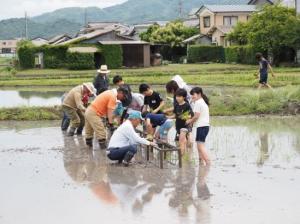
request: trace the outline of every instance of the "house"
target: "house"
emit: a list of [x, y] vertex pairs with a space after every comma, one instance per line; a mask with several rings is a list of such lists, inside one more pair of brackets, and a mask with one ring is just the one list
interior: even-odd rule
[[258, 10], [262, 5], [267, 4], [273, 4], [273, 2], [269, 0], [251, 0], [239, 5], [203, 5], [197, 10], [193, 9], [189, 14], [189, 18], [195, 18], [195, 14], [198, 17], [199, 23], [200, 34], [205, 35], [211, 37], [212, 44], [223, 46], [225, 47], [231, 44], [225, 39], [226, 35], [232, 31], [234, 26], [239, 22], [247, 22], [250, 18], [252, 13]]
[[52, 45], [56, 45], [62, 43], [71, 39], [73, 38], [71, 37], [67, 34], [61, 34], [59, 35], [58, 35], [52, 38], [47, 42]]
[[211, 45], [212, 41], [210, 36], [201, 34], [197, 34], [183, 41], [184, 44], [191, 45], [196, 45], [194, 44], [201, 45]]
[[252, 13], [256, 11], [257, 9], [256, 5], [203, 5], [197, 12], [199, 17], [200, 25], [200, 34], [211, 36], [213, 44], [224, 46], [229, 46], [230, 44], [225, 38], [227, 34], [231, 32], [234, 26], [239, 22], [247, 22], [249, 19]]
[[0, 55], [3, 56], [11, 57], [15, 55], [16, 54], [17, 44], [19, 40], [13, 39], [9, 40], [0, 40]]
[[31, 42], [36, 46], [41, 46], [47, 44], [48, 44], [48, 40], [44, 38], [40, 37], [36, 37], [36, 38], [31, 39]]
[[[94, 29], [90, 32], [85, 34], [81, 34], [76, 37], [61, 43], [58, 45], [73, 44], [74, 46], [69, 48], [69, 51], [75, 52], [90, 53], [94, 54], [95, 67], [98, 69], [103, 62], [103, 59], [100, 51], [98, 50], [97, 45], [121, 45], [123, 52], [123, 66], [128, 67], [150, 67], [150, 44], [147, 42], [136, 40], [127, 36], [121, 34], [125, 34], [120, 32], [116, 27], [107, 26], [107, 27], [99, 29]], [[96, 46], [91, 48], [91, 44]], [[88, 46], [84, 46], [85, 43]], [[79, 44], [81, 46], [75, 46]]]

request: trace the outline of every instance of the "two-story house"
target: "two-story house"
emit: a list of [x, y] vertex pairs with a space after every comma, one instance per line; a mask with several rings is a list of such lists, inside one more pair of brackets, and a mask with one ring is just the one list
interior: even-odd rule
[[200, 34], [205, 35], [211, 37], [212, 43], [217, 45], [224, 46], [228, 46], [231, 44], [225, 38], [227, 34], [231, 32], [234, 26], [239, 22], [247, 22], [251, 16], [252, 13], [259, 9], [260, 6], [266, 4], [273, 4], [273, 2], [268, 0], [249, 0], [248, 4], [242, 5], [203, 5], [195, 12], [198, 17], [200, 22]]
[[230, 33], [235, 25], [239, 22], [247, 22], [253, 12], [257, 10], [255, 5], [204, 5], [199, 9], [198, 14], [200, 21], [200, 32], [201, 34], [210, 36], [212, 40], [212, 43], [217, 45], [224, 46], [228, 46], [231, 44], [225, 40], [226, 34]]

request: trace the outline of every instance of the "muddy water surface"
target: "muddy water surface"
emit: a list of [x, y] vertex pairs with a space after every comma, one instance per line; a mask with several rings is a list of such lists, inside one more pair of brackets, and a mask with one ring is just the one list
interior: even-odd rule
[[300, 219], [300, 195], [299, 191], [300, 181], [300, 139], [299, 118], [295, 117], [281, 118], [213, 118], [213, 123], [207, 144], [214, 163], [210, 169], [199, 167], [195, 161], [196, 153], [190, 152], [191, 160], [185, 160], [183, 169], [171, 168], [160, 170], [152, 164], [137, 163], [128, 168], [113, 165], [105, 158], [105, 153], [96, 148], [92, 151], [87, 149], [81, 137], [70, 138], [64, 137], [59, 128], [59, 122], [4, 122], [0, 123], [0, 223], [7, 224], [23, 223], [27, 224], [50, 223], [193, 223], [215, 224], [222, 223], [239, 224], [268, 223], [277, 224], [282, 223], [297, 224]]

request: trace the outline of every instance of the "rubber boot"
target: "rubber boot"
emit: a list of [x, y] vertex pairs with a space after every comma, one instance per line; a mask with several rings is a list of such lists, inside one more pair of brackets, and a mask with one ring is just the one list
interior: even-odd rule
[[71, 127], [68, 132], [67, 135], [68, 136], [74, 136], [76, 128], [72, 127]]
[[76, 133], [76, 135], [82, 135], [83, 129], [85, 127], [78, 127]]
[[86, 138], [86, 145], [92, 148], [93, 146], [93, 138]]
[[129, 151], [125, 154], [123, 161], [124, 166], [128, 166], [130, 162], [134, 156], [134, 153], [133, 153]]
[[100, 139], [99, 141], [98, 139], [99, 145], [101, 150], [105, 150], [107, 148], [107, 144], [106, 139]]

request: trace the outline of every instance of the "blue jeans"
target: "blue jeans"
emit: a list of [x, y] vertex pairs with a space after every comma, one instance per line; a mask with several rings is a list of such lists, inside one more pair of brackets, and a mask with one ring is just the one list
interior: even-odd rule
[[119, 160], [117, 161], [122, 162], [125, 156], [128, 151], [133, 152], [131, 153], [136, 154], [137, 150], [137, 145], [131, 145], [127, 146], [119, 148], [108, 148], [109, 154], [107, 155], [110, 160]]

